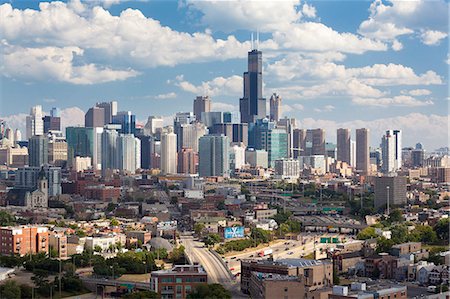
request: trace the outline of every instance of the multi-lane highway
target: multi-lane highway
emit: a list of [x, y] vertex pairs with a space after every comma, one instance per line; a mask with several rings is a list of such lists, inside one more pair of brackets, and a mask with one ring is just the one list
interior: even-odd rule
[[239, 287], [239, 281], [237, 281], [233, 278], [219, 259], [218, 257], [217, 257], [206, 248], [203, 247], [203, 243], [196, 241], [190, 236], [181, 236], [181, 240], [182, 244], [185, 248], [185, 253], [190, 257], [191, 262], [195, 262], [201, 264], [207, 273], [209, 283], [217, 283], [221, 284], [226, 288], [232, 293], [233, 298], [248, 298], [240, 292]]

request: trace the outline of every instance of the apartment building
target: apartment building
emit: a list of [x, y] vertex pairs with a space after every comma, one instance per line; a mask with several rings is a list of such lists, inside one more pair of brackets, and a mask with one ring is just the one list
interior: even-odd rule
[[33, 254], [40, 252], [48, 253], [49, 247], [49, 235], [47, 227], [37, 226], [15, 226], [13, 227], [9, 226], [0, 228], [0, 242], [1, 240], [0, 253], [3, 255], [10, 255], [17, 254], [21, 256], [25, 255], [31, 252]]

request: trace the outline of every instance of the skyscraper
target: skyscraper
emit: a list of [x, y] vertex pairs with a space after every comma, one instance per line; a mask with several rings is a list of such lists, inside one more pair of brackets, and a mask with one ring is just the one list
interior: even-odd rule
[[48, 164], [48, 140], [45, 136], [41, 135], [35, 135], [37, 136], [32, 136], [29, 140], [28, 150], [29, 152], [29, 166], [40, 167], [46, 164]]
[[177, 135], [172, 132], [162, 134], [161, 139], [161, 172], [164, 174], [173, 174], [177, 173]]
[[293, 152], [293, 156], [296, 160], [299, 156], [303, 156], [305, 155], [306, 143], [306, 130], [304, 129], [294, 129], [293, 132], [293, 146], [292, 144]]
[[162, 117], [154, 116], [149, 116], [144, 128], [144, 135], [148, 136], [153, 135], [159, 130], [160, 131], [163, 127], [163, 121]]
[[395, 172], [401, 168], [402, 164], [402, 153], [401, 130], [387, 130], [385, 134], [382, 138], [381, 146], [382, 150], [382, 173], [388, 173]]
[[108, 124], [112, 123], [112, 117], [116, 115], [117, 113], [117, 103], [116, 101], [112, 101], [110, 102], [106, 102], [96, 103], [96, 107], [103, 108], [104, 110], [104, 124]]
[[193, 111], [197, 121], [202, 121], [201, 117], [203, 112], [210, 112], [211, 110], [211, 98], [210, 100], [209, 96], [197, 96], [195, 100], [194, 98], [193, 109]]
[[337, 128], [337, 160], [340, 161], [345, 162], [349, 164], [351, 163], [351, 133], [350, 129], [339, 128], [338, 130]]
[[268, 140], [268, 146], [266, 150], [268, 151], [269, 165], [270, 167], [274, 167], [276, 161], [284, 158], [288, 158], [288, 135], [285, 130], [279, 129], [273, 129], [269, 131]]
[[110, 128], [105, 128], [101, 135], [101, 142], [102, 154], [101, 158], [102, 170], [103, 175], [108, 169], [120, 169], [119, 162], [119, 157], [118, 142], [119, 134], [116, 129]]
[[43, 135], [44, 131], [43, 118], [42, 105], [38, 105], [31, 108], [30, 115], [26, 117], [26, 138], [29, 139], [33, 136], [39, 135]]
[[266, 117], [266, 99], [262, 95], [262, 52], [254, 49], [248, 52], [248, 71], [243, 74], [244, 84], [244, 90], [243, 98], [240, 99], [240, 103], [241, 123], [247, 123], [253, 122], [258, 119], [262, 119]]
[[119, 133], [126, 134], [135, 134], [136, 130], [135, 115], [132, 114], [131, 111], [120, 111], [122, 112], [117, 112], [117, 114], [113, 116], [112, 117], [112, 124], [120, 124], [121, 126], [121, 130], [120, 128]]
[[319, 129], [308, 129], [307, 132], [307, 141], [310, 141], [312, 145], [311, 151], [311, 155], [325, 155], [325, 132], [323, 129], [317, 128]]
[[61, 119], [60, 117], [50, 116], [46, 116], [43, 118], [44, 132], [44, 133], [48, 133], [50, 131], [61, 131]]
[[140, 158], [140, 151], [141, 145], [139, 139], [134, 137], [134, 135], [130, 134], [120, 134], [118, 139], [119, 161], [119, 169], [128, 171], [134, 173], [137, 169], [141, 167]]
[[229, 141], [228, 137], [221, 135], [206, 135], [201, 137], [199, 141], [199, 175], [203, 177], [216, 176], [229, 176]]
[[362, 174], [368, 174], [369, 170], [370, 163], [369, 140], [369, 129], [362, 128], [360, 129], [356, 129], [356, 170]]
[[177, 136], [177, 152], [184, 148], [190, 148], [197, 152], [198, 152], [198, 142], [199, 138], [207, 134], [207, 130], [206, 126], [202, 123], [193, 123], [189, 124], [184, 124], [180, 125]]
[[278, 122], [278, 121], [281, 117], [281, 104], [282, 98], [278, 95], [275, 93], [271, 96], [270, 101], [270, 120], [273, 121]]
[[105, 113], [103, 108], [96, 107], [92, 107], [86, 112], [85, 117], [85, 126], [86, 128], [90, 128], [103, 127], [105, 124]]

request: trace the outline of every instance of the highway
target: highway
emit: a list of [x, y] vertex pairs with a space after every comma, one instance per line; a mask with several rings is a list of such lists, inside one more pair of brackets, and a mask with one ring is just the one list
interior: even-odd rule
[[[258, 252], [267, 249], [273, 249], [273, 254], [274, 260], [286, 258], [300, 258], [309, 254], [313, 252], [315, 248], [318, 249], [333, 246], [332, 244], [328, 244], [314, 243], [320, 241], [320, 237], [334, 237], [339, 236], [336, 234], [322, 234], [318, 235], [308, 235], [304, 236], [303, 240], [306, 244], [302, 244], [302, 242], [294, 240], [285, 240], [284, 242], [278, 243], [272, 246], [267, 247], [257, 250], [244, 253], [240, 253], [230, 256], [226, 258], [226, 262], [234, 275], [241, 272], [240, 266], [240, 260], [243, 259], [256, 259], [254, 260], [262, 259], [258, 256]], [[347, 241], [352, 239], [342, 235], [339, 237], [345, 237]]]
[[198, 263], [202, 265], [208, 275], [208, 283], [218, 283], [222, 285], [231, 292], [233, 298], [249, 298], [240, 292], [240, 283], [231, 277], [229, 273], [220, 260], [206, 248], [203, 248], [204, 243], [196, 241], [190, 236], [181, 236], [180, 238], [183, 246], [185, 247], [185, 251], [188, 256], [193, 263]]

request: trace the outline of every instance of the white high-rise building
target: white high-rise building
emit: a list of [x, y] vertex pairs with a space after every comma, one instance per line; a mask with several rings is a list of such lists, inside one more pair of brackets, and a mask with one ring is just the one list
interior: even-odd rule
[[92, 165], [95, 170], [101, 170], [102, 168], [102, 134], [104, 129], [101, 127], [95, 127], [97, 128], [93, 128], [94, 134], [93, 148], [93, 152], [92, 161], [91, 160]]
[[22, 134], [20, 130], [18, 129], [15, 130], [14, 139], [16, 143], [17, 143], [17, 142], [22, 140]]
[[131, 172], [135, 172], [136, 170], [140, 168], [140, 139], [135, 138], [133, 134], [121, 134], [118, 139], [119, 159], [119, 169], [124, 170]]
[[383, 135], [381, 144], [382, 152], [382, 173], [388, 173], [395, 172], [402, 167], [402, 137], [401, 130], [387, 130], [385, 135]]
[[155, 116], [149, 116], [146, 124], [144, 127], [144, 135], [148, 136], [151, 135], [155, 134], [157, 131], [162, 129], [163, 127], [163, 120], [161, 117]]
[[33, 136], [39, 135], [43, 135], [44, 131], [43, 117], [42, 106], [38, 105], [31, 108], [30, 115], [26, 117], [26, 134], [27, 140], [31, 138]]
[[239, 144], [241, 145], [234, 144], [234, 145], [230, 147], [230, 168], [233, 172], [236, 169], [241, 169], [245, 164], [245, 152], [246, 148], [244, 144]]
[[162, 134], [161, 139], [161, 172], [164, 174], [173, 174], [177, 173], [177, 135], [172, 132]]

